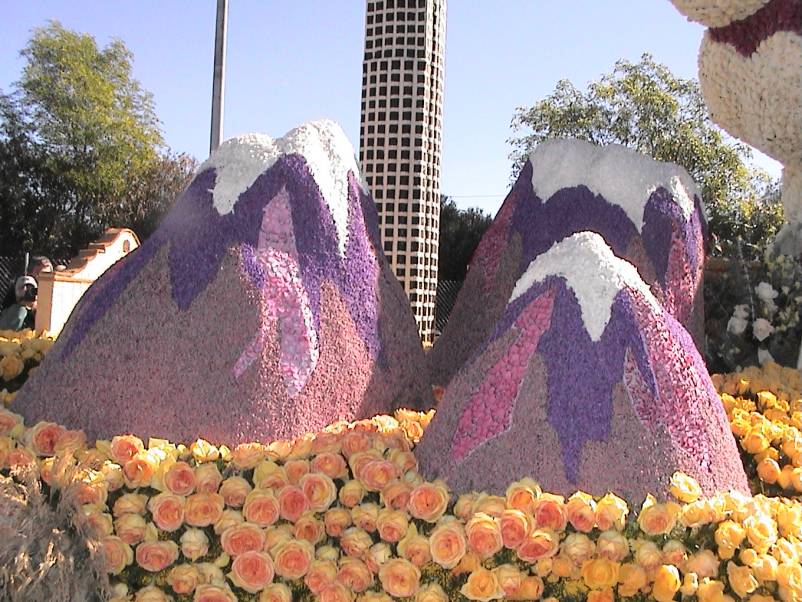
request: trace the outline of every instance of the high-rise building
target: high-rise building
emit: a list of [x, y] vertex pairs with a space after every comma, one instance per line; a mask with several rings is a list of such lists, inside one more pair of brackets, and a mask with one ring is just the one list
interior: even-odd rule
[[440, 192], [440, 170], [445, 38], [446, 0], [369, 0], [367, 4], [365, 47], [363, 66], [360, 138], [360, 157], [361, 169], [377, 205], [384, 252], [408, 296], [423, 339], [431, 342], [434, 332], [434, 314], [437, 283]]

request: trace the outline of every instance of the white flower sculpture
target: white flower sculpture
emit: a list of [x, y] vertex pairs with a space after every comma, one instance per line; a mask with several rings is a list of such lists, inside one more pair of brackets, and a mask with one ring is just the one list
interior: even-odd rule
[[688, 18], [709, 27], [703, 37], [699, 57], [699, 76], [702, 92], [713, 120], [730, 133], [783, 163], [782, 198], [787, 224], [778, 236], [775, 247], [780, 252], [798, 256], [802, 251], [802, 0], [671, 0], [675, 7]]

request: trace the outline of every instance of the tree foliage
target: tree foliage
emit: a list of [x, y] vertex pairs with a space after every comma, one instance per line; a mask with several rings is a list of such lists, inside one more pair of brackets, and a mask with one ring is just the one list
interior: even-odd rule
[[606, 74], [582, 91], [566, 80], [559, 81], [553, 93], [531, 106], [518, 108], [512, 120], [514, 175], [518, 173], [530, 151], [539, 143], [552, 138], [580, 138], [599, 145], [622, 144], [661, 161], [677, 163], [685, 167], [698, 184], [707, 209], [715, 254], [732, 253], [737, 244], [759, 255], [782, 222], [781, 208], [771, 193], [774, 185], [765, 173], [751, 166], [751, 152], [748, 147], [729, 138], [710, 120], [697, 81], [677, 77], [665, 66], [658, 63], [648, 54], [644, 54], [639, 62], [618, 61], [611, 73]]
[[14, 92], [0, 96], [0, 222], [10, 226], [0, 241], [0, 254], [19, 254], [23, 249], [60, 256], [70, 255], [101, 234], [107, 226], [131, 226], [142, 238], [150, 234], [162, 213], [186, 184], [195, 166], [193, 158], [173, 155], [165, 148], [152, 97], [132, 75], [132, 53], [117, 39], [100, 49], [93, 37], [68, 30], [55, 21], [34, 31], [29, 42], [20, 54], [26, 62]]
[[465, 279], [469, 263], [476, 248], [485, 232], [492, 223], [492, 218], [477, 208], [470, 208], [466, 210], [459, 209], [454, 201], [446, 196], [441, 196], [438, 266], [438, 280], [454, 280], [461, 281]]

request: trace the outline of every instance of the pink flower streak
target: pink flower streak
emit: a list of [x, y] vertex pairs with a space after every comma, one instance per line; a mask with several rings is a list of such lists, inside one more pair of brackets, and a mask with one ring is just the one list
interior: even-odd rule
[[266, 344], [271, 325], [277, 324], [280, 343], [279, 368], [288, 394], [293, 397], [305, 386], [315, 368], [319, 355], [317, 335], [314, 328], [309, 299], [301, 279], [287, 191], [283, 189], [265, 206], [258, 242], [253, 259], [264, 274], [264, 280], [261, 290], [261, 319], [259, 331], [237, 360], [233, 370], [236, 377], [240, 377], [262, 352]]
[[550, 290], [541, 295], [524, 309], [515, 321], [514, 326], [518, 333], [515, 339], [506, 352], [495, 364], [469, 401], [460, 417], [456, 431], [452, 439], [451, 455], [454, 461], [460, 462], [477, 447], [507, 431], [512, 425], [512, 418], [519, 387], [523, 380], [531, 356], [535, 352], [541, 336], [550, 326], [554, 297], [554, 293]]

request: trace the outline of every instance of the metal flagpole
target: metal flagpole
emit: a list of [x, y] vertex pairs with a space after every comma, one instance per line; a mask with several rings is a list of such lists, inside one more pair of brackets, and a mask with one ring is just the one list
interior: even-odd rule
[[228, 0], [217, 0], [213, 83], [212, 112], [211, 123], [210, 152], [214, 151], [220, 144], [223, 128], [224, 80], [227, 25], [227, 14]]

